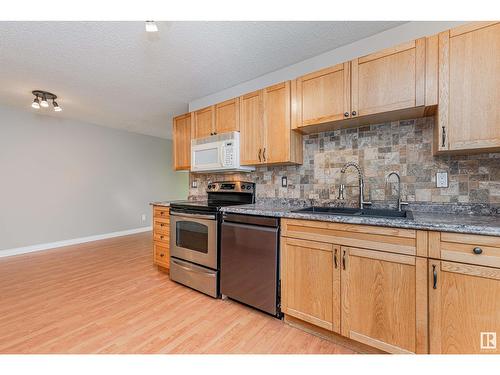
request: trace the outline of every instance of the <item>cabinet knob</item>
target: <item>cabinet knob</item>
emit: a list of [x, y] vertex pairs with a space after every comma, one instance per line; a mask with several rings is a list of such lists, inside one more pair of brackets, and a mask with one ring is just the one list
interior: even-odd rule
[[480, 247], [476, 247], [473, 249], [473, 253], [477, 255], [482, 254], [482, 249]]
[[356, 116], [357, 114], [357, 112], [356, 111], [352, 111], [351, 114], [352, 116]]
[[349, 117], [349, 113], [348, 112], [344, 112], [344, 117]]
[[160, 257], [164, 257], [164, 253], [162, 253], [161, 252]]

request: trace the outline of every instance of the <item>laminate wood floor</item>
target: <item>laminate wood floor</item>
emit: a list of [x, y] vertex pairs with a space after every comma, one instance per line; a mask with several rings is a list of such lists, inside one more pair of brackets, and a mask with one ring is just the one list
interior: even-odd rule
[[319, 353], [354, 353], [348, 349], [290, 326], [281, 321], [233, 301], [216, 300], [170, 281], [167, 274], [152, 265], [152, 233], [143, 233], [51, 250], [0, 259], [0, 353]]

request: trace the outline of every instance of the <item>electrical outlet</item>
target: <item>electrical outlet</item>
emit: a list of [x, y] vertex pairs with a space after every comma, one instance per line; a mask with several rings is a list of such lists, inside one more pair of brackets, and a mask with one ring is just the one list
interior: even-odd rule
[[448, 186], [448, 173], [446, 172], [437, 172], [436, 175], [436, 187], [441, 188], [447, 188]]
[[146, 214], [142, 214], [141, 217], [141, 221], [142, 223], [146, 222]]
[[193, 180], [191, 184], [192, 189], [193, 188], [197, 188], [197, 180]]
[[286, 176], [282, 176], [281, 181], [281, 186], [283, 187], [287, 187], [287, 178]]

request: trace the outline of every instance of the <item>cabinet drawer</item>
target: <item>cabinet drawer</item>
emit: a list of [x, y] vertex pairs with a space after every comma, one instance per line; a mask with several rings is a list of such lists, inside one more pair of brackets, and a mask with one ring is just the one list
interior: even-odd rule
[[500, 268], [500, 237], [464, 234], [442, 232], [440, 235], [439, 247], [440, 255], [440, 259], [459, 262]]
[[169, 235], [170, 231], [170, 221], [169, 219], [165, 219], [155, 218], [153, 222], [153, 230], [155, 234], [160, 234]]
[[155, 241], [153, 247], [154, 245], [154, 263], [162, 266], [168, 268], [169, 266], [169, 260], [170, 256], [169, 245], [166, 244], [162, 242], [159, 242]]
[[153, 209], [153, 217], [156, 218], [169, 218], [169, 209], [168, 207], [158, 206], [154, 206]]
[[366, 225], [335, 223], [317, 221], [290, 219], [286, 219], [282, 221], [282, 235], [286, 237], [325, 242], [346, 246], [377, 250], [408, 255], [419, 255], [426, 256], [426, 253], [417, 253], [417, 249], [424, 249], [426, 242], [425, 232], [408, 229], [380, 227]]
[[158, 233], [154, 232], [153, 234], [154, 240], [155, 241], [161, 242], [168, 246], [169, 244], [169, 234]]

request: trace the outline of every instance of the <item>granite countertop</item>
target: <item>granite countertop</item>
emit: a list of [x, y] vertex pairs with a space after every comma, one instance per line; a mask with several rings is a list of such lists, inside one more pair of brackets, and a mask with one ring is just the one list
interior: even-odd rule
[[151, 202], [150, 205], [157, 206], [169, 207], [171, 205], [169, 204], [176, 201], [174, 200], [172, 201], [163, 201], [155, 202]]
[[486, 235], [500, 236], [500, 216], [493, 216], [465, 215], [432, 213], [413, 211], [414, 219], [365, 217], [302, 213], [295, 213], [291, 211], [299, 207], [291, 207], [281, 204], [271, 204], [268, 202], [265, 204], [257, 204], [223, 207], [221, 211], [230, 213], [234, 213], [287, 218], [357, 224], [427, 230]]

